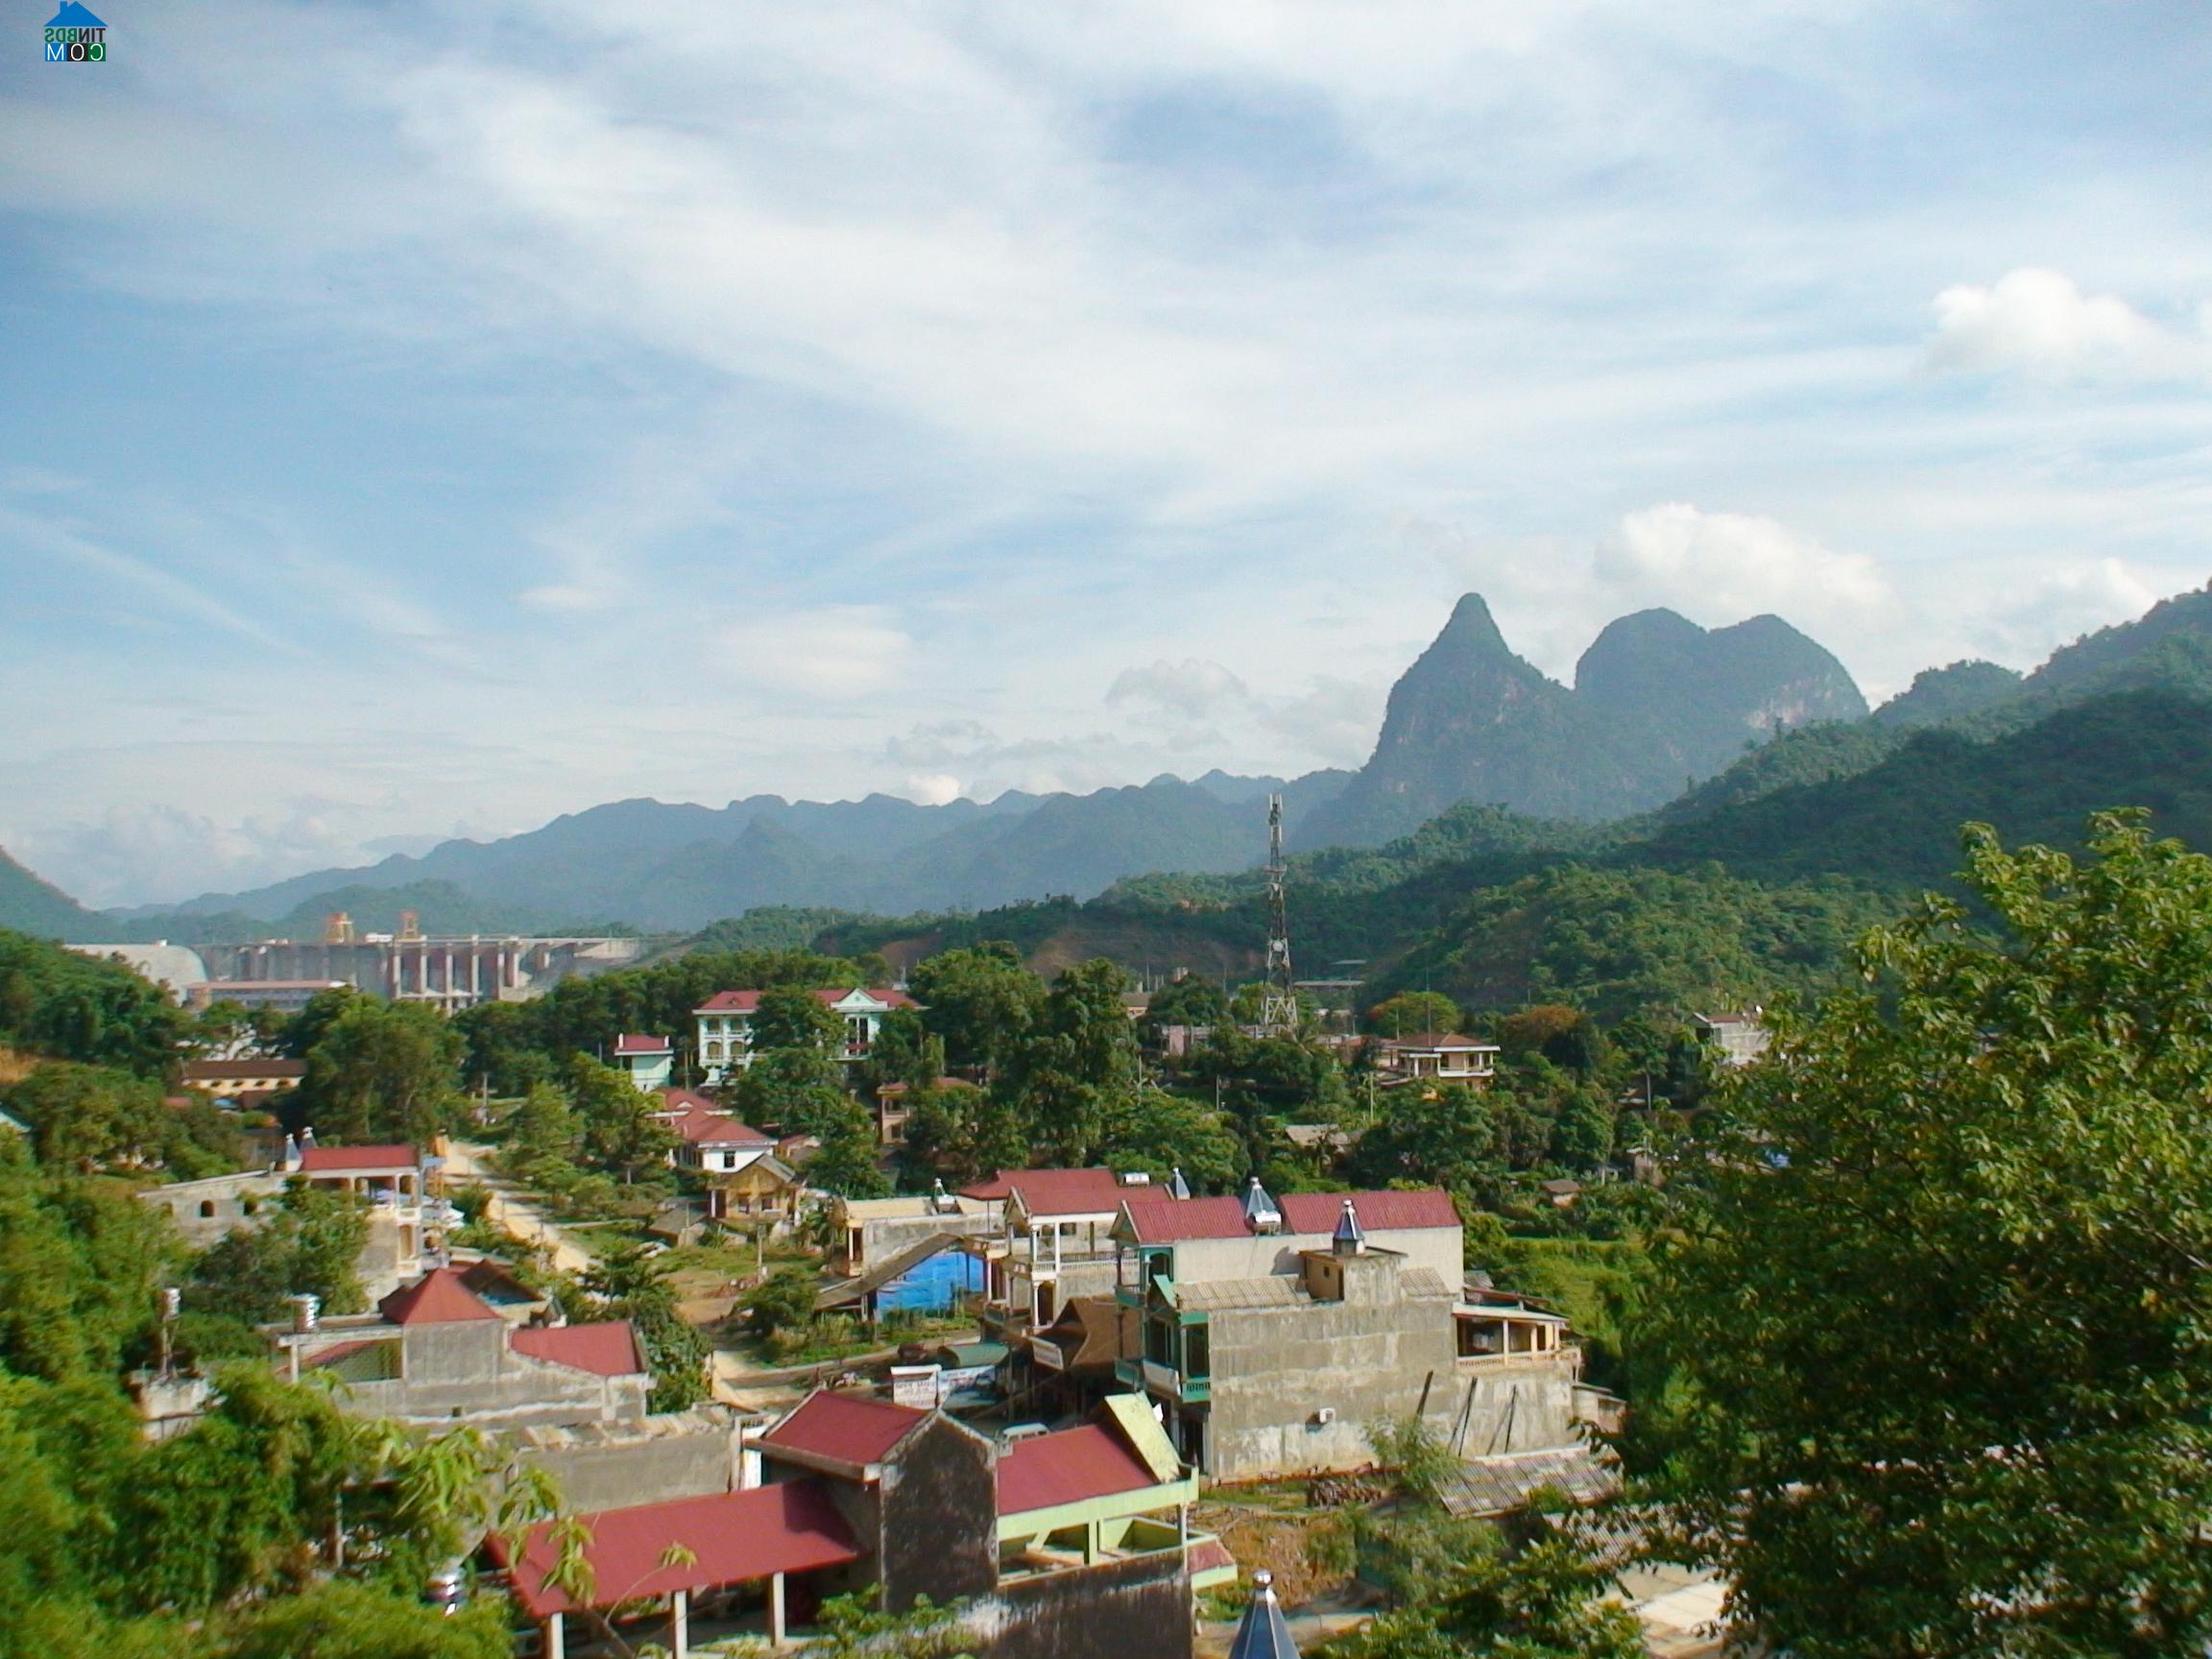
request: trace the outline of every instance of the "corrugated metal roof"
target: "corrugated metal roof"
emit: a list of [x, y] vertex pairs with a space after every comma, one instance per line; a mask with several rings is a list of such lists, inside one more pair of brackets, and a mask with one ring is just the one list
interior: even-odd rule
[[1333, 1233], [1347, 1198], [1355, 1204], [1360, 1222], [1370, 1235], [1379, 1231], [1457, 1227], [1461, 1222], [1450, 1196], [1439, 1188], [1413, 1190], [1371, 1190], [1285, 1194], [1278, 1200], [1286, 1232], [1327, 1235]]
[[502, 1316], [468, 1287], [462, 1271], [449, 1267], [433, 1268], [413, 1285], [392, 1291], [377, 1306], [386, 1320], [397, 1325], [472, 1321], [486, 1319], [500, 1320]]
[[400, 1144], [357, 1146], [313, 1146], [302, 1153], [301, 1172], [306, 1174], [391, 1169], [415, 1170], [421, 1163], [416, 1147]]
[[[747, 1490], [585, 1515], [592, 1539], [584, 1552], [592, 1570], [593, 1604], [602, 1607], [628, 1600], [763, 1579], [775, 1574], [801, 1572], [852, 1562], [861, 1556], [856, 1541], [821, 1482], [803, 1479]], [[558, 1557], [547, 1522], [526, 1532], [517, 1558], [496, 1534], [487, 1540], [496, 1560], [513, 1567], [513, 1591], [534, 1620], [578, 1610], [568, 1594], [545, 1581]], [[682, 1565], [666, 1564], [678, 1547], [691, 1557]]]
[[758, 1440], [765, 1449], [782, 1448], [845, 1464], [863, 1466], [879, 1461], [928, 1416], [926, 1412], [845, 1393], [819, 1389]]
[[1241, 1199], [1233, 1195], [1160, 1202], [1130, 1201], [1126, 1210], [1131, 1236], [1140, 1243], [1170, 1243], [1188, 1240], [1247, 1237], [1250, 1233]]
[[1142, 1489], [1158, 1484], [1151, 1471], [1109, 1430], [1093, 1424], [1016, 1442], [1000, 1455], [997, 1472], [999, 1514], [1012, 1515]]
[[1177, 1284], [1174, 1293], [1175, 1306], [1187, 1312], [1248, 1308], [1292, 1306], [1310, 1303], [1312, 1299], [1297, 1278], [1286, 1274]]
[[557, 1327], [523, 1327], [514, 1331], [510, 1345], [515, 1352], [587, 1372], [608, 1377], [642, 1374], [649, 1368], [641, 1360], [631, 1323], [623, 1319]]

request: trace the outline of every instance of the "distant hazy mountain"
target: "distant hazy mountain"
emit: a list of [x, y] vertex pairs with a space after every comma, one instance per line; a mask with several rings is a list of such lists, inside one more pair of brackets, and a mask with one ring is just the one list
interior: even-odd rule
[[400, 907], [417, 908], [423, 927], [440, 931], [520, 929], [620, 921], [645, 928], [685, 930], [767, 904], [898, 914], [981, 907], [1059, 894], [1088, 898], [1123, 877], [1157, 869], [1226, 873], [1261, 862], [1266, 848], [1264, 796], [1281, 791], [1292, 827], [1344, 785], [1347, 774], [1323, 772], [1293, 781], [1213, 773], [1193, 783], [1169, 778], [1087, 795], [1008, 793], [992, 802], [927, 806], [882, 795], [843, 803], [796, 803], [760, 795], [717, 809], [632, 799], [560, 817], [538, 830], [488, 843], [449, 841], [418, 857], [395, 856], [370, 868], [316, 872], [244, 894], [204, 896], [169, 913], [134, 912], [131, 926], [192, 936], [197, 919], [234, 931], [238, 921], [297, 932], [331, 909], [346, 909], [364, 926], [385, 926]]
[[28, 870], [0, 850], [0, 926], [41, 937], [84, 940], [95, 936], [103, 920]]
[[1535, 816], [1597, 821], [1657, 806], [1784, 726], [1864, 716], [1865, 701], [1835, 657], [1777, 617], [1764, 616], [1710, 632], [1665, 609], [1646, 611], [1611, 623], [1582, 656], [1573, 690], [1552, 681], [1510, 650], [1479, 594], [1462, 597], [1442, 634], [1394, 686], [1375, 754], [1334, 803], [1313, 812], [1300, 835], [1302, 845], [1376, 845], [1402, 834], [1458, 802], [1470, 799]]

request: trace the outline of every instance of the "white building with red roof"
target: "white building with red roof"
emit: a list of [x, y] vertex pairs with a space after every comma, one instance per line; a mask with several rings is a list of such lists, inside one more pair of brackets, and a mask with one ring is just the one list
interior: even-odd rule
[[[733, 990], [717, 993], [693, 1012], [698, 1023], [698, 1060], [709, 1087], [750, 1066], [753, 1053], [752, 1021], [764, 992], [757, 990]], [[844, 1036], [837, 1053], [847, 1063], [865, 1058], [878, 1034], [883, 1018], [895, 1009], [919, 1007], [905, 993], [890, 987], [818, 988], [811, 994], [843, 1021]]]
[[1119, 1174], [1105, 1166], [1004, 1170], [961, 1190], [959, 1198], [994, 1214], [995, 1225], [962, 1246], [986, 1261], [988, 1270], [983, 1313], [986, 1331], [1009, 1342], [1050, 1323], [1071, 1297], [1109, 1292], [1114, 1284], [1115, 1224], [1126, 1203], [1166, 1194], [1142, 1174]]
[[690, 1091], [671, 1089], [661, 1091], [662, 1110], [654, 1115], [668, 1127], [678, 1142], [670, 1152], [670, 1163], [709, 1174], [733, 1174], [776, 1151], [775, 1139], [726, 1113], [707, 1097]]

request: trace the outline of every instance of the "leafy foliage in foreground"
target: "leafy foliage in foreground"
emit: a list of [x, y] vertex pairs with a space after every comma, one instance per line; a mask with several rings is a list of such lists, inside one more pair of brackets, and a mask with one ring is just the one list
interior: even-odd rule
[[1676, 1372], [1678, 1408], [1658, 1486], [1769, 1644], [1811, 1659], [2004, 1654], [2169, 1655], [2200, 1650], [2212, 1633], [2212, 1560], [2203, 1544], [2212, 1442], [2201, 1406], [2212, 1390], [2212, 860], [2150, 837], [2136, 814], [2095, 820], [2085, 863], [2041, 847], [2008, 853], [1986, 829], [1969, 833], [1967, 880], [2003, 933], [1969, 926], [1961, 905], [1937, 900], [1863, 944], [1862, 986], [1778, 1020], [1776, 1051], [1720, 1097], [1730, 1128], [1691, 1169], [1684, 1226], [1665, 1250], [1646, 1333]]

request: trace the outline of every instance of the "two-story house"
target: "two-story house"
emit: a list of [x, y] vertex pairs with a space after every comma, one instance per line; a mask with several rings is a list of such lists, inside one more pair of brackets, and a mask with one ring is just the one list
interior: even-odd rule
[[1389, 1080], [1445, 1082], [1485, 1089], [1495, 1078], [1497, 1061], [1502, 1051], [1499, 1046], [1457, 1034], [1434, 1032], [1376, 1040], [1377, 1067]]
[[[750, 1066], [753, 1053], [752, 1021], [763, 993], [758, 990], [733, 990], [717, 993], [693, 1012], [698, 1024], [698, 1059], [709, 1087]], [[904, 992], [889, 987], [821, 988], [811, 993], [843, 1021], [844, 1033], [837, 1056], [848, 1063], [865, 1058], [878, 1036], [884, 1016], [894, 1009], [919, 1007]]]
[[1109, 1293], [1115, 1285], [1116, 1222], [1127, 1201], [1169, 1197], [1170, 1188], [1153, 1186], [1143, 1174], [1118, 1174], [1107, 1167], [1008, 1170], [961, 1190], [960, 1198], [984, 1207], [991, 1225], [966, 1246], [983, 1257], [989, 1271], [980, 1313], [987, 1332], [1011, 1343], [1030, 1331], [1052, 1323], [1064, 1302], [1075, 1296]]
[[650, 1035], [626, 1033], [617, 1035], [611, 1059], [613, 1068], [623, 1071], [640, 1093], [651, 1094], [666, 1089], [671, 1082], [674, 1060], [674, 1044], [667, 1038]]

